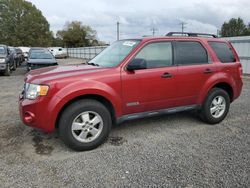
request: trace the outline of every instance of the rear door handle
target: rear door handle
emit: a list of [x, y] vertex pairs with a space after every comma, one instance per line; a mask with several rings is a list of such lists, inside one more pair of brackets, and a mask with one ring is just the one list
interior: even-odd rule
[[213, 72], [214, 71], [209, 68], [205, 69], [206, 70], [202, 73], [206, 74], [209, 74]]
[[173, 76], [173, 75], [167, 72], [165, 73], [162, 75], [161, 74], [161, 78], [172, 78]]

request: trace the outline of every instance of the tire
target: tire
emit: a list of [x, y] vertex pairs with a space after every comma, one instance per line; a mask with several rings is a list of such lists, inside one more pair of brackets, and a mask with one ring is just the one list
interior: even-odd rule
[[12, 70], [15, 71], [17, 67], [17, 63], [15, 62], [13, 62], [13, 65]]
[[95, 100], [89, 99], [83, 99], [75, 102], [69, 105], [62, 113], [59, 120], [59, 133], [60, 137], [67, 146], [74, 150], [79, 151], [83, 151], [90, 150], [96, 148], [102, 144], [107, 139], [110, 132], [112, 126], [112, 122], [110, 113], [106, 107], [101, 103]]
[[218, 88], [215, 88], [211, 89], [206, 98], [202, 106], [201, 110], [199, 114], [200, 118], [205, 122], [209, 124], [216, 124], [222, 121], [226, 116], [229, 110], [230, 104], [230, 98], [228, 94], [225, 90]]
[[11, 72], [9, 63], [6, 64], [6, 70], [5, 68], [4, 75], [6, 76], [10, 76]]

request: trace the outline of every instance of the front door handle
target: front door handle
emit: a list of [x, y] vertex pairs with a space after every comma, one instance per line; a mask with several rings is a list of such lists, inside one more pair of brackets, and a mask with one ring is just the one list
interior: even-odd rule
[[165, 73], [162, 75], [161, 74], [161, 78], [172, 78], [173, 76], [173, 75], [167, 72]]
[[205, 69], [203, 73], [206, 74], [214, 73], [213, 72], [213, 70], [209, 68]]

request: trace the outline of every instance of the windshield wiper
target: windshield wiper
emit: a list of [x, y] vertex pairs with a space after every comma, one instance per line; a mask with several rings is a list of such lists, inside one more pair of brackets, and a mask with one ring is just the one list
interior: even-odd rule
[[89, 62], [86, 64], [94, 66], [99, 66], [101, 65], [91, 62], [93, 63]]

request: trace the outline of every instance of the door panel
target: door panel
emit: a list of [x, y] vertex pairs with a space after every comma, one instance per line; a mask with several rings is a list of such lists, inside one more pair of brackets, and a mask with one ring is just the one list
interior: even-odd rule
[[178, 100], [176, 102], [176, 106], [180, 106], [191, 105], [196, 104], [197, 99], [200, 94], [201, 90], [208, 79], [215, 74], [216, 70], [216, 65], [210, 61], [210, 57], [207, 51], [202, 44], [198, 41], [176, 41], [174, 44], [175, 62], [178, 68], [177, 73], [177, 96]]
[[[167, 108], [174, 107], [174, 102], [176, 91], [176, 79], [177, 67], [166, 67], [164, 68], [149, 69], [141, 70], [137, 70], [133, 72], [123, 71], [122, 74], [122, 78], [123, 104], [123, 108], [124, 114], [130, 114], [139, 112], [148, 111]], [[165, 78], [166, 73], [173, 76]]]
[[124, 114], [130, 114], [139, 112], [155, 110], [160, 109], [169, 108], [174, 106], [174, 99], [176, 91], [176, 76], [177, 70], [176, 66], [173, 66], [173, 62], [172, 43], [168, 41], [163, 42], [152, 42], [144, 46], [135, 56], [132, 60], [130, 65], [139, 62], [143, 62], [144, 68], [145, 69], [128, 71], [126, 68], [121, 70], [122, 80], [123, 104], [123, 108]]

